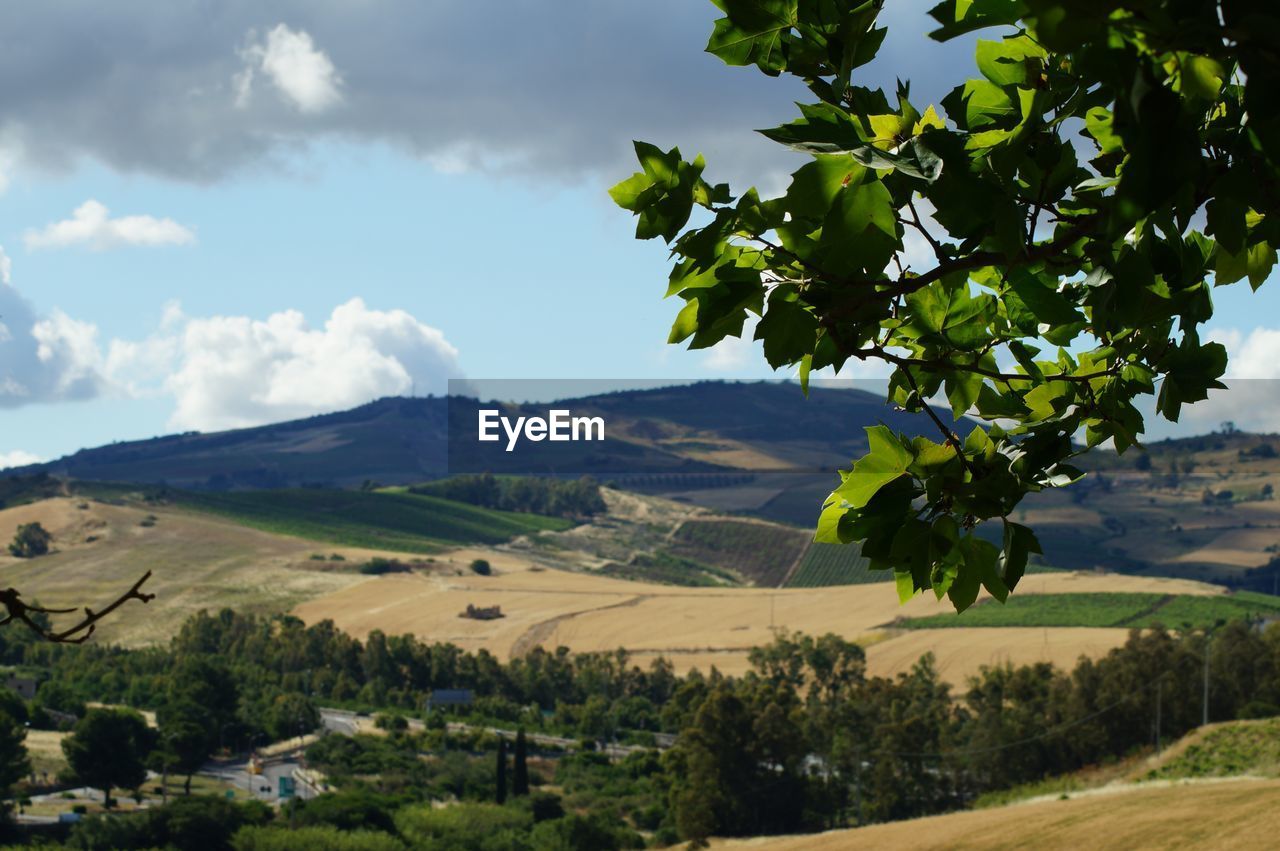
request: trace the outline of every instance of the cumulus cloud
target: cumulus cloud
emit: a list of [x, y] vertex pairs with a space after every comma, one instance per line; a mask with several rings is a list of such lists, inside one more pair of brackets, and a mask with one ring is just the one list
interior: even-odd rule
[[43, 459], [35, 454], [22, 450], [14, 450], [6, 452], [0, 452], [0, 469], [26, 466], [32, 464], [40, 463]]
[[71, 218], [51, 223], [38, 230], [29, 230], [23, 235], [26, 248], [33, 250], [83, 245], [93, 250], [98, 251], [124, 246], [186, 245], [195, 242], [195, 235], [191, 230], [169, 218], [158, 218], [148, 215], [133, 215], [111, 218], [107, 207], [92, 198], [75, 209]]
[[[1207, 338], [1221, 343], [1227, 348], [1229, 356], [1228, 370], [1224, 382], [1228, 389], [1211, 391], [1208, 399], [1185, 408], [1182, 419], [1191, 432], [1202, 432], [1225, 421], [1233, 421], [1240, 429], [1259, 432], [1275, 432], [1280, 418], [1280, 329], [1257, 327], [1247, 332], [1233, 328], [1214, 328], [1207, 334]], [[1166, 429], [1151, 419], [1156, 431], [1162, 436]]]
[[236, 105], [244, 109], [249, 103], [256, 73], [263, 73], [281, 94], [303, 113], [321, 112], [337, 104], [341, 99], [339, 88], [342, 81], [333, 63], [325, 53], [317, 48], [311, 36], [305, 31], [293, 30], [284, 24], [278, 24], [267, 33], [264, 40], [251, 35], [249, 46], [244, 50], [245, 66], [234, 79]]
[[33, 307], [8, 280], [9, 261], [0, 248], [0, 324], [0, 408], [11, 408], [38, 402], [89, 399], [101, 394], [107, 385], [96, 340], [97, 330], [93, 325], [76, 320], [57, 310], [46, 316], [39, 316]]
[[[769, 186], [770, 175], [800, 162], [750, 131], [793, 119], [792, 101], [807, 97], [800, 83], [727, 66], [702, 51], [717, 12], [711, 3], [667, 0], [638, 3], [561, 0], [555, 4], [469, 0], [353, 2], [349, 0], [228, 0], [214, 4], [121, 2], [88, 6], [75, 0], [49, 0], [23, 9], [22, 25], [0, 29], [0, 78], [24, 82], [0, 92], [0, 138], [9, 139], [35, 165], [58, 170], [88, 155], [116, 168], [205, 183], [268, 162], [315, 139], [328, 138], [390, 144], [449, 168], [494, 168], [568, 179], [618, 180], [633, 163], [629, 142], [636, 137], [708, 155], [713, 177], [745, 177]], [[938, 45], [926, 39], [928, 2], [891, 3], [881, 17], [891, 28], [880, 59], [858, 72], [857, 83], [891, 87], [903, 68], [911, 68], [913, 99], [922, 104], [939, 99], [963, 68], [973, 68], [972, 42]]]
[[170, 317], [170, 329], [132, 350], [118, 346], [113, 353], [112, 374], [122, 382], [135, 365], [169, 357], [172, 370], [163, 380], [163, 391], [174, 395], [176, 406], [169, 425], [178, 429], [215, 430], [263, 424], [349, 408], [382, 396], [446, 391], [448, 377], [458, 377], [457, 351], [439, 331], [402, 310], [376, 311], [357, 298], [335, 308], [323, 327], [313, 329], [299, 311], [283, 311], [261, 320], [240, 316], [196, 318]]
[[[189, 317], [174, 302], [166, 306], [156, 330], [141, 340], [113, 339], [102, 342], [98, 327], [55, 308], [43, 316], [6, 280], [0, 283], [0, 409], [38, 403], [85, 400], [103, 396], [172, 398], [175, 404], [169, 425], [175, 429], [216, 430], [257, 425], [346, 409], [383, 396], [447, 392], [448, 379], [461, 377], [457, 351], [440, 331], [401, 309], [377, 310], [356, 297], [336, 307], [321, 327], [312, 327], [299, 311], [287, 310], [259, 319], [243, 316]], [[0, 273], [7, 275], [8, 259], [0, 247]]]

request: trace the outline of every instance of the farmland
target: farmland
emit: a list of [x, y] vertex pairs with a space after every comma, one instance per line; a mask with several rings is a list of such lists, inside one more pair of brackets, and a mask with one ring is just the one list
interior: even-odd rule
[[175, 499], [178, 505], [218, 515], [264, 531], [344, 545], [423, 553], [438, 552], [440, 543], [500, 543], [520, 534], [567, 528], [573, 524], [563, 519], [481, 508], [426, 495], [321, 489], [298, 489], [281, 491], [257, 491], [226, 493], [180, 493]]
[[787, 587], [803, 588], [885, 582], [894, 580], [892, 571], [871, 571], [868, 566], [870, 561], [861, 555], [860, 547], [856, 544], [840, 545], [812, 543], [806, 551], [798, 569], [787, 583]]
[[[962, 622], [946, 602], [920, 596], [900, 607], [890, 588], [860, 585], [816, 589], [696, 588], [627, 581], [588, 573], [546, 569], [524, 553], [512, 551], [494, 561], [495, 575], [487, 577], [443, 569], [430, 575], [392, 575], [371, 579], [299, 605], [293, 612], [308, 623], [332, 618], [339, 627], [360, 637], [377, 628], [389, 634], [408, 632], [425, 641], [449, 641], [471, 650], [486, 649], [503, 659], [522, 654], [535, 646], [564, 646], [580, 652], [627, 649], [639, 665], [664, 656], [679, 670], [718, 668], [722, 673], [744, 673], [751, 648], [769, 643], [778, 631], [831, 632], [865, 644], [872, 673], [893, 674], [909, 669], [924, 652], [935, 651], [943, 676], [956, 683], [986, 664], [1049, 661], [1068, 668], [1081, 654], [1096, 657], [1125, 642], [1125, 628], [977, 628], [945, 631], [895, 629], [895, 618], [940, 615]], [[1018, 594], [1089, 594], [1114, 590], [1160, 596], [1186, 594], [1217, 595], [1221, 589], [1186, 581], [1057, 572], [1026, 576]], [[467, 605], [501, 605], [505, 618], [490, 622], [469, 621], [456, 616]], [[464, 564], [470, 553], [436, 557], [444, 569], [446, 558]]]
[[791, 566], [800, 558], [812, 536], [809, 532], [765, 522], [722, 519], [689, 519], [679, 526], [672, 537], [672, 550], [675, 555], [715, 565], [736, 572], [762, 587], [775, 587], [781, 584]]
[[963, 619], [946, 615], [904, 619], [897, 625], [910, 629], [1001, 627], [1109, 627], [1142, 628], [1161, 626], [1175, 628], [1212, 626], [1219, 621], [1251, 617], [1280, 616], [1280, 599], [1250, 592], [1238, 592], [1229, 596], [1184, 596], [1147, 593], [1119, 593], [1014, 595], [1003, 605], [993, 601], [987, 601], [967, 612]]

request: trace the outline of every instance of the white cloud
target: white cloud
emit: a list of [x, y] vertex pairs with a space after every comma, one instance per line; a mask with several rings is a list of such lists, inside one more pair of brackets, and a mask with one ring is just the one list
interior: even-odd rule
[[15, 467], [20, 467], [41, 462], [43, 459], [36, 455], [22, 450], [15, 450], [7, 452], [0, 452], [0, 469], [5, 469]]
[[1256, 327], [1246, 335], [1236, 329], [1215, 329], [1209, 334], [1210, 338], [1222, 343], [1228, 349], [1229, 357], [1228, 376], [1232, 378], [1280, 378], [1280, 329]]
[[215, 430], [257, 425], [346, 409], [388, 395], [446, 393], [448, 379], [459, 377], [458, 353], [441, 332], [402, 310], [375, 310], [356, 297], [336, 307], [321, 328], [312, 328], [300, 312], [288, 309], [261, 320], [243, 316], [187, 317], [176, 303], [166, 305], [155, 331], [141, 340], [111, 339], [101, 344], [99, 328], [56, 309], [42, 317], [8, 282], [0, 284], [0, 408], [113, 395], [119, 397], [174, 397], [170, 426], [179, 429]]
[[255, 74], [261, 71], [272, 83], [276, 89], [304, 113], [317, 113], [325, 111], [342, 100], [340, 89], [342, 79], [329, 57], [316, 47], [311, 35], [301, 30], [292, 30], [282, 22], [268, 32], [264, 40], [259, 40], [251, 32], [249, 46], [242, 52], [247, 65], [232, 78], [236, 105], [242, 108], [249, 106]]
[[758, 350], [759, 344], [750, 339], [752, 333], [751, 326], [744, 327], [743, 337], [728, 337], [707, 350], [707, 354], [702, 363], [705, 368], [720, 372], [730, 372], [739, 371], [749, 367], [754, 367], [763, 362], [763, 354]]
[[[146, 344], [153, 353], [167, 350], [174, 369], [164, 381], [164, 389], [175, 396], [176, 406], [169, 425], [179, 429], [213, 430], [248, 426], [345, 409], [387, 395], [445, 391], [448, 377], [458, 377], [457, 351], [439, 331], [402, 310], [377, 311], [357, 298], [335, 308], [322, 329], [311, 328], [301, 313], [291, 310], [274, 314], [263, 320], [232, 316], [170, 320], [182, 324], [179, 332], [170, 336], [163, 332]], [[118, 348], [112, 376], [122, 380], [126, 364], [149, 360]]]
[[121, 246], [187, 245], [195, 242], [195, 235], [191, 230], [169, 218], [158, 218], [147, 215], [135, 215], [111, 218], [107, 207], [91, 198], [75, 209], [72, 218], [52, 223], [39, 230], [28, 230], [24, 236], [25, 247], [32, 250], [85, 245], [93, 250], [104, 250]]

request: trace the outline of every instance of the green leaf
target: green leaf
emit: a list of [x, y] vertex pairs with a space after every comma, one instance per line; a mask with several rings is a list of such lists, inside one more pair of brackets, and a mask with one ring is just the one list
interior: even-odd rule
[[804, 117], [775, 128], [756, 131], [774, 141], [805, 153], [824, 153], [831, 154], [848, 152], [863, 145], [865, 140], [857, 125], [847, 111], [837, 106], [823, 103], [812, 105], [798, 104]]
[[930, 33], [930, 37], [938, 41], [945, 41], [976, 30], [994, 26], [1014, 25], [1025, 12], [1024, 4], [1018, 0], [944, 0], [928, 12], [942, 26]]
[[[812, 352], [818, 327], [818, 319], [797, 302], [794, 295], [779, 288], [769, 297], [767, 309], [762, 319], [757, 323], [754, 338], [762, 341], [766, 360], [773, 369], [796, 362]], [[807, 388], [807, 375], [805, 382]]]
[[609, 190], [610, 197], [622, 208], [634, 211], [638, 209], [644, 192], [653, 186], [653, 180], [646, 174], [642, 172], [637, 172], [627, 179], [617, 184]]
[[[881, 180], [865, 178], [857, 181], [851, 180], [841, 190], [824, 222], [819, 246], [823, 250], [822, 267], [832, 272], [863, 270], [870, 274], [878, 274], [888, 265], [898, 245], [897, 221], [891, 194]], [[874, 175], [863, 170], [863, 175]]]
[[912, 459], [911, 452], [887, 426], [879, 425], [865, 428], [869, 445], [869, 452], [855, 464], [853, 469], [835, 493], [853, 508], [860, 508], [866, 505], [881, 488], [904, 475]]
[[956, 89], [944, 99], [942, 103], [950, 118], [965, 130], [979, 130], [997, 125], [1008, 128], [1014, 127], [1017, 121], [1009, 121], [1020, 117], [1020, 109], [1003, 89], [987, 80], [972, 79]]
[[928, 148], [926, 140], [918, 136], [912, 138], [902, 146], [902, 152], [894, 153], [869, 145], [863, 145], [852, 148], [849, 152], [855, 160], [868, 167], [879, 170], [894, 170], [909, 176], [921, 179], [928, 183], [934, 183], [941, 175], [944, 163], [940, 157]]
[[1010, 36], [1002, 41], [978, 40], [976, 49], [977, 63], [980, 72], [996, 86], [1028, 86], [1039, 81], [1045, 63], [1046, 51], [1025, 35]]
[[894, 575], [897, 593], [900, 604], [904, 604], [916, 596], [917, 590], [911, 571], [895, 571]]
[[1219, 285], [1234, 283], [1247, 277], [1252, 288], [1256, 290], [1266, 281], [1277, 262], [1277, 251], [1267, 242], [1259, 242], [1236, 254], [1229, 252], [1222, 246], [1217, 255], [1215, 271], [1215, 283]]
[[1003, 526], [1003, 548], [999, 558], [999, 575], [1008, 592], [1014, 590], [1024, 574], [1030, 553], [1042, 554], [1043, 550], [1031, 529], [1023, 525], [1011, 522], [1006, 519]]
[[1043, 283], [1040, 278], [1028, 272], [1023, 268], [1016, 268], [1009, 274], [1008, 281], [1011, 290], [1040, 322], [1050, 325], [1065, 325], [1083, 322], [1084, 317], [1066, 297]]
[[711, 0], [727, 16], [716, 21], [706, 49], [729, 65], [741, 66], [755, 63], [765, 74], [776, 75], [786, 67], [784, 47], [786, 37], [797, 21], [797, 0]]

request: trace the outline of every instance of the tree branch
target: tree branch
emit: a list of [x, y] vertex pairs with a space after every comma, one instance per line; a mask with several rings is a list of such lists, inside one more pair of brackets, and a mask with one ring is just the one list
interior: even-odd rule
[[910, 370], [904, 368], [902, 372], [911, 388], [921, 403], [926, 413], [944, 436], [946, 442], [953, 447], [964, 471], [972, 477], [973, 471], [964, 453], [963, 447], [957, 435], [943, 423], [927, 400], [923, 398], [916, 381]]
[[57, 632], [44, 628], [31, 617], [31, 613], [50, 614], [69, 614], [76, 609], [50, 609], [27, 604], [21, 600], [20, 592], [13, 588], [0, 591], [0, 604], [8, 613], [0, 622], [1, 627], [18, 620], [43, 639], [55, 643], [79, 644], [87, 641], [95, 631], [97, 622], [117, 609], [129, 600], [136, 599], [145, 604], [154, 599], [156, 595], [141, 592], [141, 587], [153, 574], [148, 570], [129, 590], [97, 613], [85, 606], [83, 619], [72, 627]]
[[[939, 359], [928, 359], [899, 356], [878, 345], [874, 345], [868, 348], [845, 350], [848, 355], [863, 360], [874, 358], [903, 367], [913, 366], [928, 369], [968, 372], [1003, 382], [1036, 380], [1032, 376], [1019, 373], [1006, 373], [986, 369], [975, 364], [965, 364]], [[1115, 367], [1110, 369], [1077, 375], [1057, 374], [1044, 375], [1044, 380], [1080, 383], [1087, 383], [1097, 378], [1112, 377], [1117, 373]]]
[[964, 271], [995, 265], [1001, 265], [1012, 268], [1020, 263], [1030, 263], [1051, 258], [1076, 242], [1089, 231], [1096, 217], [1092, 215], [1074, 220], [1073, 226], [1057, 238], [1041, 244], [1029, 247], [1019, 258], [1011, 258], [994, 251], [980, 251], [940, 263], [932, 269], [916, 277], [877, 282], [864, 281], [859, 283], [887, 283], [892, 285], [869, 293], [859, 293], [859, 297], [829, 311], [826, 318], [835, 320], [856, 311], [869, 301], [890, 299], [913, 293], [955, 272]]

